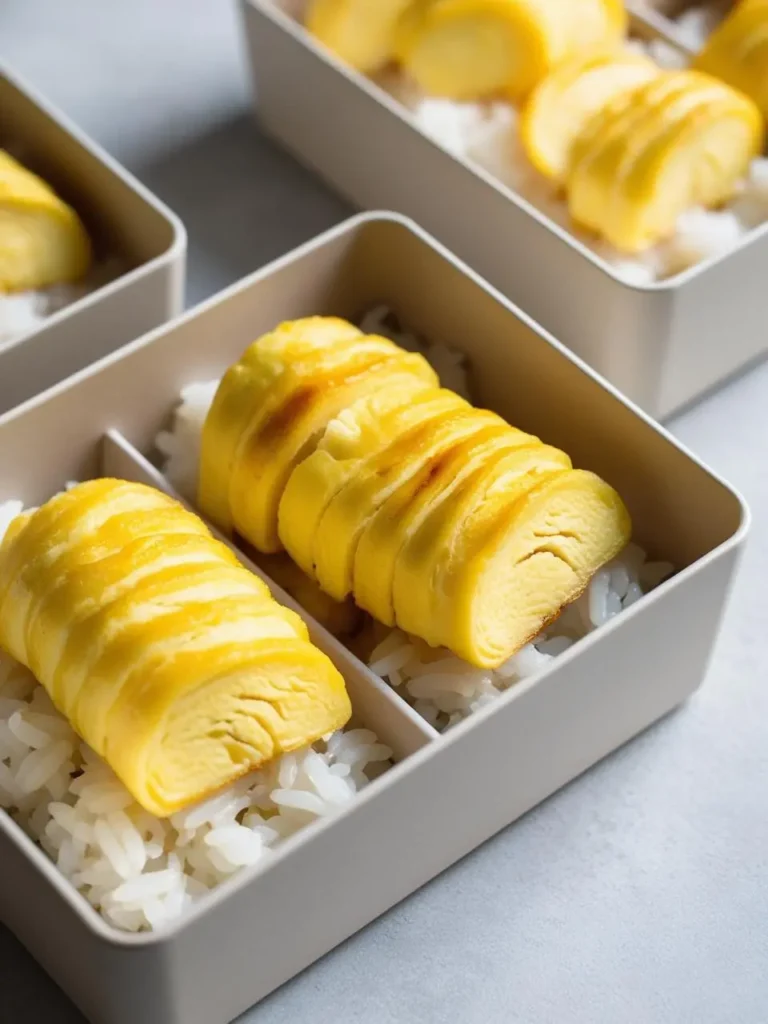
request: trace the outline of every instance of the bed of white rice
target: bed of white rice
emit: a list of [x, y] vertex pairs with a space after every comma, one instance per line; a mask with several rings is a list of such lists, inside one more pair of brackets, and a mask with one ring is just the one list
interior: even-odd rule
[[[722, 210], [691, 209], [680, 217], [674, 237], [638, 256], [629, 256], [573, 226], [564, 197], [530, 164], [520, 140], [518, 111], [507, 102], [463, 103], [426, 96], [399, 71], [389, 70], [375, 77], [375, 82], [409, 111], [420, 129], [447, 150], [480, 166], [605, 260], [626, 283], [640, 286], [669, 278], [701, 262], [721, 255], [734, 248], [756, 227], [768, 221], [768, 157], [755, 160], [733, 200]], [[702, 40], [713, 25], [712, 9], [690, 9], [679, 22], [688, 40]], [[661, 67], [674, 68], [686, 65], [679, 52], [660, 40], [647, 44], [633, 39], [630, 46], [648, 53]], [[300, 21], [307, 4], [302, 0], [276, 0], [278, 6]]]
[[77, 286], [61, 285], [49, 289], [6, 294], [0, 294], [0, 350], [39, 328], [51, 314], [79, 299], [83, 293]]
[[98, 263], [85, 280], [76, 284], [62, 284], [39, 290], [14, 293], [0, 293], [0, 350], [40, 328], [49, 316], [65, 308], [118, 277], [123, 270], [119, 260], [109, 259]]
[[[302, 751], [286, 755], [202, 803], [162, 821], [142, 809], [106, 764], [76, 735], [32, 675], [10, 657], [0, 651], [0, 806], [41, 846], [67, 878], [110, 925], [129, 932], [156, 929], [175, 920], [199, 898], [246, 867], [252, 867], [274, 854], [282, 841], [315, 820], [333, 814], [390, 765], [392, 752], [368, 729], [349, 727]], [[21, 508], [20, 501], [0, 505], [0, 537]]]
[[[674, 571], [670, 563], [647, 561], [644, 550], [631, 543], [616, 560], [596, 574], [582, 597], [570, 607], [547, 630], [496, 671], [479, 670], [446, 650], [430, 648], [426, 643], [399, 630], [382, 627], [368, 619], [363, 636], [350, 645], [365, 658], [373, 671], [391, 685], [423, 718], [442, 733], [506, 691], [513, 684], [545, 669], [552, 659], [630, 606]], [[178, 492], [193, 502], [196, 490], [201, 435], [204, 421], [218, 384], [216, 380], [192, 384], [183, 391], [170, 429], [159, 434], [155, 443], [162, 456], [162, 470]], [[404, 330], [387, 307], [373, 308], [359, 323], [363, 331], [387, 336], [409, 350], [421, 350], [435, 367], [444, 385], [469, 398], [468, 368], [463, 356], [439, 344], [423, 345], [416, 335]]]

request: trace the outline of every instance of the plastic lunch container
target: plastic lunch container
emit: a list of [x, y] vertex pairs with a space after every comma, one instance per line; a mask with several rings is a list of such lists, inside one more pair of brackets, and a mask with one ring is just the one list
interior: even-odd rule
[[183, 310], [183, 289], [187, 236], [179, 219], [116, 162], [7, 69], [0, 67], [0, 145], [8, 145], [25, 163], [51, 183], [82, 215], [98, 250], [119, 261], [119, 276], [48, 317], [39, 328], [0, 348], [0, 413], [9, 409], [174, 316]]
[[[576, 464], [597, 471], [617, 487], [633, 513], [636, 540], [655, 556], [674, 562], [680, 571], [641, 601], [559, 657], [539, 676], [521, 683], [444, 735], [439, 734], [323, 629], [310, 622], [314, 638], [345, 674], [357, 716], [394, 749], [397, 764], [337, 815], [309, 826], [286, 842], [264, 865], [243, 873], [204, 899], [179, 923], [156, 932], [130, 935], [112, 930], [10, 818], [0, 811], [0, 916], [92, 1021], [106, 1024], [224, 1024], [683, 701], [702, 682], [747, 530], [748, 513], [739, 496], [666, 433], [424, 232], [398, 215], [369, 214], [352, 219], [0, 419], [0, 500], [42, 501], [66, 481], [105, 473], [167, 486], [151, 460], [153, 441], [186, 384], [219, 375], [257, 335], [280, 321], [322, 312], [355, 319], [372, 306], [386, 302], [406, 327], [467, 354], [476, 401], [571, 454]], [[463, 827], [455, 828], [455, 806], [464, 808]], [[275, 586], [285, 604], [296, 605]], [[488, 788], [488, 778], [506, 780]]]
[[681, 31], [676, 21], [684, 13], [694, 8], [712, 8], [714, 18], [725, 14], [733, 4], [733, 0], [710, 0], [708, 5], [705, 0], [698, 2], [694, 0], [628, 0], [626, 6], [637, 20], [675, 44], [681, 49], [691, 54], [695, 53], [685, 32]]
[[[283, 10], [292, 0], [241, 0], [243, 23], [258, 102], [256, 111], [266, 131], [353, 203], [363, 208], [390, 208], [416, 219], [653, 417], [665, 418], [764, 355], [768, 348], [764, 270], [768, 254], [768, 224], [751, 232], [740, 245], [723, 257], [703, 263], [674, 278], [647, 285], [626, 284], [602, 259], [475, 164], [445, 151], [418, 128], [409, 113], [381, 89], [334, 58]], [[654, 25], [636, 18], [633, 26], [637, 35], [674, 38]]]

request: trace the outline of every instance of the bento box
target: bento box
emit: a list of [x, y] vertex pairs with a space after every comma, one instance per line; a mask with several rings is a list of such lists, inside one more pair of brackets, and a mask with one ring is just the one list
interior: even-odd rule
[[[242, 0], [242, 17], [255, 90], [257, 116], [267, 132], [348, 199], [362, 208], [389, 208], [415, 218], [625, 394], [655, 417], [665, 418], [762, 356], [767, 348], [764, 326], [766, 311], [762, 268], [768, 256], [768, 224], [750, 231], [725, 256], [707, 259], [687, 271], [656, 282], [627, 276], [562, 226], [559, 214], [545, 213], [464, 154], [437, 144], [393, 95], [335, 59], [290, 14], [297, 6], [281, 0]], [[635, 19], [634, 33], [644, 38], [660, 35], [657, 28]], [[435, 108], [433, 128], [444, 115]]]
[[93, 272], [82, 287], [63, 298], [58, 294], [49, 314], [31, 319], [0, 341], [0, 412], [5, 411], [162, 323], [183, 310], [186, 234], [179, 219], [109, 156], [9, 70], [0, 67], [0, 144], [48, 183], [80, 214], [95, 249]]
[[552, 444], [566, 446], [576, 464], [599, 473], [619, 490], [633, 515], [635, 541], [678, 570], [649, 595], [550, 662], [545, 671], [519, 683], [443, 735], [274, 584], [273, 594], [304, 616], [316, 643], [346, 677], [356, 719], [391, 749], [394, 764], [342, 809], [288, 837], [272, 856], [203, 897], [177, 922], [129, 935], [107, 924], [8, 815], [0, 811], [0, 917], [94, 1024], [224, 1024], [686, 699], [704, 678], [748, 527], [748, 513], [739, 496], [659, 427], [413, 223], [397, 215], [371, 214], [353, 218], [168, 324], [0, 418], [0, 499], [39, 503], [67, 483], [104, 474], [170, 488], [159, 469], [155, 437], [167, 425], [183, 388], [221, 373], [257, 335], [288, 319], [326, 313], [354, 320], [383, 302], [409, 330], [466, 356], [476, 399]]
[[639, 20], [685, 51], [693, 54], [699, 50], [706, 37], [716, 26], [734, 5], [732, 0], [665, 0], [629, 0], [627, 6]]

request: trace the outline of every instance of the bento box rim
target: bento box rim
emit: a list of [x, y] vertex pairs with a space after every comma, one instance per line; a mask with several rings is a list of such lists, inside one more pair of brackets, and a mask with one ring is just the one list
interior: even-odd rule
[[[663, 39], [676, 47], [692, 59], [699, 51], [690, 44], [679, 30], [675, 19], [669, 16], [651, 5], [647, 5], [641, 0], [626, 0], [626, 7], [633, 18], [648, 28], [659, 34]], [[702, 3], [691, 3], [690, 6], [706, 6], [706, 0]]]
[[[240, 0], [242, 8], [251, 7], [286, 32], [326, 65], [342, 75], [350, 84], [360, 89], [396, 117], [410, 130], [466, 172], [472, 174], [534, 219], [617, 284], [628, 290], [643, 293], [671, 293], [676, 292], [742, 250], [758, 243], [768, 236], [768, 221], [750, 230], [735, 246], [724, 252], [704, 260], [669, 278], [648, 282], [634, 282], [625, 280], [598, 254], [528, 201], [480, 165], [445, 148], [419, 127], [408, 110], [379, 86], [364, 75], [347, 65], [314, 39], [304, 26], [279, 8], [270, 0]], [[690, 58], [691, 52], [663, 32], [651, 21], [631, 10], [630, 14], [633, 19], [663, 37], [665, 42], [678, 48]]]
[[[521, 682], [488, 707], [455, 726], [448, 735], [437, 737], [396, 765], [361, 793], [347, 806], [328, 818], [317, 820], [284, 841], [278, 855], [281, 862], [320, 833], [354, 811], [358, 806], [415, 768], [434, 751], [480, 726], [503, 702], [514, 702], [532, 687], [557, 672], [611, 631], [620, 628], [649, 606], [650, 601], [658, 600], [710, 564], [744, 542], [750, 526], [750, 511], [740, 493], [708, 467], [658, 423], [653, 420], [427, 232], [409, 218], [394, 212], [371, 211], [352, 216], [179, 316], [42, 393], [0, 417], [0, 428], [48, 401], [76, 387], [78, 383], [133, 352], [152, 344], [155, 340], [251, 287], [288, 265], [338, 239], [352, 235], [368, 224], [387, 223], [399, 226], [425, 244], [470, 279], [497, 302], [632, 411], [650, 429], [657, 432], [721, 486], [737, 501], [740, 512], [739, 526], [730, 537], [657, 588], [641, 602], [580, 641], [543, 672]], [[6, 812], [0, 811], [0, 831], [29, 859], [93, 934], [109, 945], [131, 950], [161, 945], [188, 928], [220, 902], [227, 899], [268, 871], [276, 859], [271, 858], [220, 884], [174, 922], [150, 932], [126, 933], [108, 924]]]
[[641, 0], [625, 0], [625, 7], [633, 19], [652, 31], [665, 41], [678, 49], [691, 58], [696, 56], [697, 50], [689, 45], [677, 29], [676, 21], [652, 6], [648, 6]]
[[46, 116], [69, 134], [72, 138], [125, 184], [170, 225], [172, 233], [170, 245], [163, 252], [92, 291], [46, 317], [43, 323], [0, 348], [0, 358], [8, 352], [23, 344], [40, 331], [63, 322], [87, 308], [122, 289], [125, 285], [134, 283], [151, 274], [161, 265], [174, 262], [185, 254], [187, 247], [187, 231], [181, 219], [163, 202], [97, 143], [85, 133], [65, 114], [43, 96], [21, 76], [0, 60], [0, 78], [6, 80], [36, 105]]

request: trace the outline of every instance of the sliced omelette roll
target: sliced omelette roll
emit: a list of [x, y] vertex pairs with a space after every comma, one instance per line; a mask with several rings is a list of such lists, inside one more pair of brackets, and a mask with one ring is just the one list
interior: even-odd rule
[[306, 26], [311, 33], [342, 60], [364, 73], [371, 73], [379, 70], [392, 59], [397, 25], [401, 15], [413, 5], [414, 0], [376, 0], [375, 4], [367, 0], [311, 0], [305, 19]]
[[259, 425], [249, 427], [238, 450], [230, 484], [230, 500], [233, 522], [237, 532], [262, 552], [272, 553], [283, 549], [278, 530], [279, 505], [293, 469], [314, 450], [330, 420], [361, 396], [383, 389], [396, 390], [416, 377], [427, 383], [435, 379], [434, 372], [422, 355], [406, 353], [386, 339], [366, 337], [353, 343], [331, 372], [321, 376], [294, 377], [295, 385], [270, 417], [259, 417]]
[[[77, 645], [80, 632], [85, 634], [83, 643], [87, 642], [93, 627], [93, 615], [107, 615], [125, 594], [134, 595], [137, 587], [150, 583], [152, 588], [169, 583], [178, 589], [182, 584], [194, 587], [205, 599], [205, 587], [211, 593], [225, 569], [232, 577], [235, 584], [267, 599], [269, 595], [266, 587], [256, 578], [255, 584], [243, 579], [239, 564], [224, 545], [212, 543], [208, 534], [179, 534], [162, 533], [130, 542], [96, 560], [88, 557], [89, 551], [75, 547], [52, 568], [51, 575], [55, 574], [55, 583], [40, 590], [25, 617], [25, 644], [29, 666], [35, 677], [50, 679], [50, 691], [66, 715], [71, 718], [76, 692], [66, 692], [61, 685], [65, 645]], [[66, 617], [68, 627], [66, 633], [56, 627]]]
[[[496, 667], [508, 658], [547, 622], [580, 593], [594, 573], [629, 540], [629, 517], [616, 492], [591, 474], [574, 471], [569, 456], [438, 385], [433, 371], [401, 350], [359, 374], [348, 366], [364, 367], [369, 336], [361, 335], [335, 347], [330, 358], [322, 357], [323, 374], [318, 377], [312, 361], [297, 357], [296, 367], [285, 365], [276, 376], [279, 401], [266, 389], [234, 457], [229, 495], [238, 532], [259, 547], [245, 528], [268, 503], [277, 503], [276, 535], [295, 565], [290, 581], [281, 554], [269, 556], [297, 596], [299, 578], [307, 591], [299, 600], [326, 613], [328, 603], [346, 617], [353, 604], [387, 626], [397, 626], [437, 647], [445, 646], [479, 667]], [[529, 569], [516, 567], [531, 558], [546, 576], [544, 564], [527, 547], [530, 521], [535, 535], [557, 519], [564, 499], [575, 508], [582, 524], [576, 552], [568, 555], [575, 570], [545, 579], [536, 602], [529, 602]], [[499, 589], [497, 605], [491, 609], [487, 581], [494, 572], [503, 583], [507, 571], [513, 580]], [[538, 495], [535, 519], [523, 513], [529, 495]]]
[[[485, 494], [486, 499], [474, 515], [454, 517], [455, 529], [442, 532], [440, 544], [424, 535], [400, 558], [395, 584], [395, 606], [402, 628], [413, 630], [435, 645], [444, 645], [476, 666], [495, 668], [536, 635], [584, 590], [593, 574], [620, 551], [630, 539], [631, 525], [626, 509], [615, 491], [598, 477], [581, 470], [553, 468], [521, 487], [519, 478], [502, 475]], [[430, 578], [431, 588], [427, 601], [414, 602], [408, 588], [409, 580]]]
[[356, 548], [353, 571], [353, 592], [357, 603], [383, 624], [396, 626], [393, 592], [395, 571], [400, 552], [434, 511], [445, 504], [482, 470], [486, 470], [498, 460], [516, 452], [525, 452], [525, 462], [532, 460], [537, 467], [546, 467], [553, 458], [556, 465], [571, 466], [566, 454], [537, 443], [528, 435], [504, 424], [491, 426], [461, 441], [447, 451], [427, 460], [418, 472], [381, 505], [365, 527]]
[[[414, 377], [404, 380], [397, 386], [379, 390], [358, 400], [330, 421], [315, 451], [295, 467], [288, 481], [280, 503], [278, 525], [280, 539], [293, 560], [310, 578], [315, 576], [315, 538], [320, 520], [334, 497], [361, 469], [367, 460], [391, 441], [394, 425], [406, 418], [415, 416], [422, 407], [422, 399], [431, 397], [438, 384], [436, 374], [430, 382]], [[409, 412], [415, 402], [417, 412]]]
[[[494, 524], [514, 503], [544, 480], [563, 474], [571, 469], [571, 461], [564, 452], [549, 446], [539, 444], [522, 446], [517, 449], [490, 451], [472, 470], [455, 489], [448, 489], [433, 502], [427, 513], [409, 533], [397, 554], [393, 578], [393, 607], [396, 624], [404, 630], [419, 636], [437, 647], [444, 643], [446, 631], [440, 617], [443, 613], [440, 583], [446, 561], [461, 544], [468, 531], [473, 535], [486, 529], [488, 523]], [[457, 650], [455, 641], [444, 644], [460, 656], [466, 656], [466, 652]], [[469, 657], [470, 662], [486, 667], [485, 662]], [[514, 653], [515, 647], [509, 647], [504, 657]], [[425, 580], [430, 580], [429, 586], [422, 585]]]
[[694, 61], [694, 67], [721, 79], [750, 97], [760, 109], [764, 119], [768, 122], [768, 0], [741, 0], [709, 37], [704, 47]]
[[678, 99], [686, 97], [692, 90], [688, 80], [673, 73], [664, 73], [637, 90], [619, 94], [584, 125], [573, 141], [569, 154], [567, 181], [569, 208], [574, 219], [580, 218], [585, 222], [609, 219], [602, 209], [611, 203], [620, 183], [619, 175], [622, 165], [629, 168], [634, 157], [665, 122]]
[[435, 589], [441, 598], [437, 615], [446, 614], [442, 628], [451, 636], [454, 649], [477, 665], [498, 665], [510, 650], [515, 650], [531, 639], [584, 591], [594, 573], [623, 549], [631, 537], [631, 524], [625, 508], [615, 490], [595, 475], [581, 470], [571, 470], [544, 481], [521, 497], [498, 521], [476, 535], [471, 529], [466, 535], [467, 544], [445, 565]]
[[[155, 552], [154, 570], [145, 565], [140, 581], [131, 572], [124, 583], [118, 576], [120, 563], [134, 562], [138, 554], [132, 545], [126, 548], [123, 556], [107, 560], [112, 563], [108, 568], [103, 561], [95, 567], [97, 572], [71, 572], [65, 582], [56, 584], [34, 624], [40, 636], [38, 643], [31, 646], [37, 662], [46, 656], [55, 669], [52, 676], [51, 692], [74, 725], [79, 729], [78, 709], [83, 691], [91, 689], [95, 665], [103, 648], [119, 635], [121, 630], [137, 623], [143, 632], [153, 623], [162, 631], [167, 627], [172, 614], [186, 615], [189, 604], [205, 607], [207, 602], [221, 603], [245, 597], [247, 608], [255, 608], [259, 601], [265, 610], [285, 621], [289, 635], [308, 636], [302, 620], [288, 609], [276, 605], [264, 584], [227, 557], [228, 549], [207, 538], [208, 562], [200, 549], [194, 561], [180, 565], [175, 557], [177, 553], [168, 537], [169, 558], [166, 553]], [[77, 600], [82, 592], [84, 576], [87, 584], [103, 586], [101, 603], [95, 608]], [[70, 627], [65, 635], [55, 633], [51, 625], [55, 611], [68, 608]], [[46, 665], [40, 664], [41, 675]]]
[[0, 150], [0, 291], [12, 292], [43, 288], [57, 284], [77, 281], [88, 272], [92, 257], [91, 245], [87, 232], [75, 211], [55, 194], [48, 184], [17, 162], [5, 150]]
[[354, 559], [357, 544], [367, 524], [384, 501], [417, 473], [427, 461], [435, 460], [466, 437], [503, 425], [503, 420], [492, 413], [473, 409], [469, 404], [450, 391], [436, 389], [425, 393], [390, 421], [390, 440], [382, 448], [372, 451], [351, 479], [333, 497], [319, 521], [314, 537], [314, 554], [315, 574], [322, 587], [338, 600], [352, 592]]
[[636, 91], [625, 102], [610, 106], [598, 116], [575, 145], [567, 185], [570, 212], [576, 222], [597, 232], [622, 251], [633, 253], [642, 251], [673, 233], [679, 215], [696, 205], [715, 206], [732, 196], [739, 180], [763, 147], [763, 127], [759, 111], [751, 100], [707, 75], [689, 71], [668, 73]]
[[273, 600], [266, 586], [239, 564], [228, 548], [216, 541], [197, 517], [151, 487], [102, 479], [75, 487], [13, 523], [0, 545], [0, 645], [32, 671], [86, 742], [110, 764], [138, 802], [149, 812], [163, 818], [285, 752], [305, 746], [345, 724], [352, 712], [343, 680], [328, 658], [309, 642], [303, 620]]
[[[137, 798], [159, 817], [187, 804], [191, 794], [205, 795], [215, 778], [217, 788], [284, 753], [303, 748], [345, 724], [350, 718], [349, 701], [342, 678], [319, 649], [300, 639], [252, 639], [238, 647], [224, 635], [220, 644], [208, 651], [193, 645], [177, 648], [173, 655], [142, 679], [133, 678], [116, 703], [107, 722], [107, 746], [104, 755]], [[133, 745], [145, 754], [137, 757]]]
[[554, 65], [586, 48], [599, 46], [616, 47], [626, 30], [627, 18], [621, 0], [435, 0], [417, 7], [403, 17], [396, 44], [397, 55], [406, 70], [425, 92], [458, 100], [475, 100], [502, 93], [520, 99], [529, 93]]
[[433, 384], [437, 377], [421, 355], [405, 352], [388, 339], [361, 334], [355, 327], [333, 318], [312, 318], [288, 324], [254, 343], [221, 382], [203, 428], [199, 490], [200, 507], [223, 531], [237, 532], [259, 551], [269, 554], [283, 550], [278, 533], [278, 507], [293, 467], [313, 449], [329, 420], [361, 396], [383, 388], [394, 389], [412, 378]]
[[536, 87], [522, 111], [521, 124], [521, 138], [528, 156], [538, 171], [558, 182], [564, 181], [569, 167], [571, 148], [588, 123], [601, 109], [621, 95], [625, 95], [659, 75], [659, 68], [647, 57], [629, 50], [606, 49], [576, 57], [559, 65]]
[[[3, 628], [2, 645], [18, 660], [28, 665], [29, 654], [26, 649], [26, 634], [33, 604], [43, 596], [43, 587], [52, 583], [58, 570], [58, 561], [76, 545], [96, 538], [97, 553], [108, 548], [116, 534], [118, 544], [125, 543], [140, 514], [150, 514], [156, 531], [158, 514], [162, 516], [174, 507], [172, 499], [150, 488], [135, 489], [130, 483], [96, 480], [56, 496], [35, 512], [19, 517], [19, 529], [13, 524], [4, 539], [4, 556], [0, 578], [0, 618]], [[205, 532], [204, 523], [194, 523], [189, 530]]]
[[309, 317], [283, 323], [251, 345], [236, 363], [227, 370], [219, 386], [206, 419], [201, 441], [198, 506], [203, 514], [228, 536], [232, 531], [229, 488], [238, 446], [254, 414], [276, 397], [276, 387], [290, 367], [300, 375], [307, 366], [314, 367], [338, 346], [345, 346], [351, 341], [362, 336], [362, 332], [344, 320], [331, 317]]

